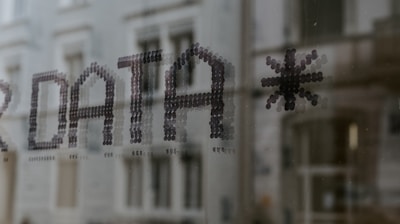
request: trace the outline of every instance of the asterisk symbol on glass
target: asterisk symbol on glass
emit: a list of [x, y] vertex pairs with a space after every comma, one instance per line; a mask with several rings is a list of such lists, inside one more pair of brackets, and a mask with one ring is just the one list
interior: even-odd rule
[[300, 87], [301, 84], [309, 82], [321, 82], [323, 79], [323, 73], [321, 72], [303, 73], [306, 69], [306, 65], [310, 65], [313, 61], [318, 59], [318, 55], [316, 50], [312, 50], [311, 54], [307, 54], [300, 62], [300, 64], [296, 65], [296, 57], [295, 59], [296, 49], [287, 49], [286, 52], [283, 65], [282, 65], [274, 59], [269, 56], [266, 59], [266, 64], [278, 74], [281, 73], [279, 77], [262, 78], [261, 83], [263, 87], [268, 87], [279, 86], [279, 90], [277, 90], [271, 95], [267, 101], [266, 108], [271, 109], [271, 104], [276, 103], [280, 96], [283, 96], [285, 101], [285, 110], [295, 110], [296, 93], [300, 98], [306, 98], [315, 107], [318, 103], [318, 95], [305, 90], [303, 87]]

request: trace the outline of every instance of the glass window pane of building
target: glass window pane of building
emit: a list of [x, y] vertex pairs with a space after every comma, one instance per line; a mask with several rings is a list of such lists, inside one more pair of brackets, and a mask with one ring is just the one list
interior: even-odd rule
[[55, 0], [0, 0], [0, 224], [221, 224], [396, 224], [400, 222], [400, 98], [400, 0], [394, 0], [254, 0], [167, 0]]

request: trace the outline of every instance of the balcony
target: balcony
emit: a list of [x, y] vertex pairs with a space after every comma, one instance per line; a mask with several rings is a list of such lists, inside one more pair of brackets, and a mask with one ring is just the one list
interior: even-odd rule
[[400, 16], [394, 16], [375, 21], [374, 28], [371, 34], [350, 37], [339, 41], [335, 47], [337, 50], [336, 65], [335, 84], [342, 85], [363, 85], [372, 84], [382, 85], [388, 88], [396, 90], [400, 84], [400, 64], [398, 63], [400, 60]]

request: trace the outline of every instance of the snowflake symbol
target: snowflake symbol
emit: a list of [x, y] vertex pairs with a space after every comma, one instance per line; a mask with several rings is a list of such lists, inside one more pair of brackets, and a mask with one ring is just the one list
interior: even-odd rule
[[266, 59], [266, 64], [272, 68], [277, 74], [280, 73], [280, 77], [262, 78], [261, 83], [263, 87], [268, 87], [279, 86], [279, 90], [275, 91], [275, 93], [271, 94], [267, 101], [266, 108], [269, 109], [271, 108], [271, 103], [276, 103], [279, 97], [283, 96], [285, 100], [285, 110], [294, 110], [296, 98], [294, 94], [298, 94], [302, 98], [306, 98], [315, 107], [318, 103], [318, 95], [305, 90], [304, 88], [300, 87], [300, 84], [310, 82], [320, 82], [323, 80], [323, 76], [322, 72], [302, 73], [306, 70], [306, 65], [310, 65], [313, 61], [318, 59], [318, 55], [316, 50], [312, 50], [312, 54], [307, 54], [304, 59], [301, 60], [300, 65], [295, 64], [296, 60], [295, 56], [296, 52], [296, 49], [287, 49], [284, 60], [284, 64], [283, 66], [278, 62], [274, 59], [272, 59], [269, 55]]

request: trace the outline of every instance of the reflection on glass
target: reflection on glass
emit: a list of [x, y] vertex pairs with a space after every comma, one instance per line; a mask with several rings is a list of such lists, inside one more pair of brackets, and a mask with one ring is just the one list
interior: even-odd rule
[[77, 181], [78, 173], [78, 162], [75, 160], [60, 160], [58, 166], [58, 173], [57, 206], [60, 208], [72, 208], [77, 206], [77, 187], [78, 179]]
[[344, 28], [343, 24], [344, 16], [344, 1], [342, 0], [333, 1], [327, 0], [302, 0], [300, 8], [301, 8], [301, 32], [303, 40], [318, 40], [340, 36], [343, 32]]
[[313, 176], [312, 181], [312, 196], [313, 212], [320, 212], [343, 213], [346, 208], [346, 187], [345, 176], [336, 174], [332, 176], [324, 175], [317, 175]]
[[[153, 91], [158, 90], [159, 86], [160, 78], [159, 72], [160, 70], [158, 65], [153, 63], [145, 63], [147, 64], [142, 64], [142, 89], [143, 93], [148, 93]], [[160, 42], [158, 38], [154, 38], [156, 39], [148, 40], [139, 43], [141, 50], [141, 52], [148, 52], [155, 51], [160, 49]]]
[[152, 177], [152, 187], [154, 200], [153, 201], [155, 208], [167, 208], [170, 206], [171, 182], [171, 166], [170, 159], [165, 157], [155, 157], [151, 159]]
[[143, 168], [143, 164], [142, 159], [138, 159], [137, 158], [133, 159], [125, 159], [126, 177], [127, 184], [126, 189], [126, 203], [128, 207], [133, 207], [137, 208], [141, 206], [142, 204], [142, 197], [143, 193], [142, 189], [143, 177], [142, 179]]
[[190, 209], [198, 209], [201, 207], [202, 199], [202, 164], [201, 160], [200, 155], [184, 155], [182, 158], [184, 178], [184, 204], [185, 208]]
[[[191, 86], [193, 82], [193, 73], [195, 64], [194, 61], [194, 57], [191, 57], [185, 64], [182, 68], [182, 69], [177, 71], [176, 80], [176, 86], [177, 88], [181, 88], [187, 86]], [[190, 31], [189, 33], [179, 34], [172, 37], [171, 38], [173, 43], [175, 55], [175, 59], [182, 56], [180, 55], [193, 44], [193, 35]]]

